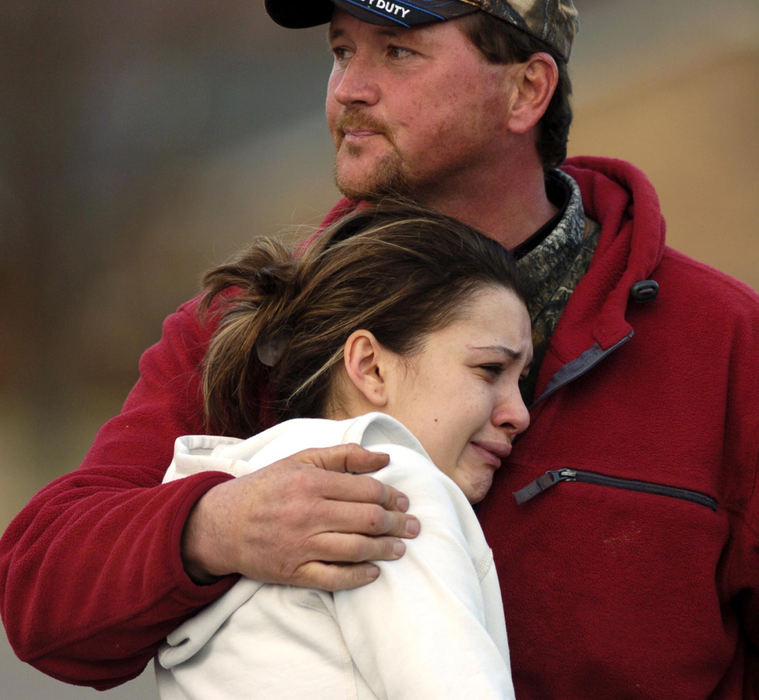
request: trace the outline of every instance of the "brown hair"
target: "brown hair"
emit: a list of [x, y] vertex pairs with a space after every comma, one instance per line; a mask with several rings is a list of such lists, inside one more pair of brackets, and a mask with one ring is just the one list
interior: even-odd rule
[[544, 52], [550, 54], [556, 63], [559, 72], [557, 87], [546, 111], [539, 123], [536, 145], [544, 170], [559, 166], [566, 159], [568, 135], [572, 119], [572, 111], [570, 101], [572, 87], [567, 64], [554, 50], [535, 37], [483, 11], [476, 11], [457, 20], [462, 31], [489, 62], [503, 64], [525, 62], [533, 53]]
[[427, 334], [450, 323], [462, 312], [470, 294], [484, 286], [497, 285], [514, 291], [524, 301], [524, 295], [511, 255], [497, 243], [450, 217], [409, 204], [385, 203], [355, 211], [331, 226], [297, 259], [277, 240], [260, 239], [236, 261], [213, 269], [205, 277], [204, 310], [221, 291], [237, 286], [240, 295], [220, 297], [222, 318], [207, 352], [204, 370], [205, 407], [209, 428], [243, 437], [266, 427], [260, 417], [262, 386], [271, 396], [272, 420], [323, 416], [330, 396], [331, 380], [341, 362], [344, 343], [355, 329], [369, 329], [388, 350], [406, 356], [421, 348]]

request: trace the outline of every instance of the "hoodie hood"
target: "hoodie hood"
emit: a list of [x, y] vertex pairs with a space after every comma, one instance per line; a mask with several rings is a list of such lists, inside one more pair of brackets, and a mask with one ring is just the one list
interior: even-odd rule
[[571, 361], [596, 343], [604, 352], [631, 334], [633, 330], [625, 317], [632, 287], [639, 282], [651, 279], [664, 254], [665, 244], [665, 223], [661, 213], [658, 197], [651, 183], [641, 171], [622, 160], [587, 156], [568, 159], [562, 169], [579, 184], [586, 216], [600, 224], [601, 234], [590, 268], [575, 290], [559, 323], [559, 327], [568, 326], [573, 330], [562, 328], [560, 345], [552, 345], [553, 352], [563, 362]]

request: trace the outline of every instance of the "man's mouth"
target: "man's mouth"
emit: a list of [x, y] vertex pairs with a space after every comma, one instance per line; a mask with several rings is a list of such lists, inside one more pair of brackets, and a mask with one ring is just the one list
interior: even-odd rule
[[376, 120], [366, 115], [361, 115], [354, 113], [345, 113], [339, 120], [336, 126], [337, 131], [341, 138], [349, 143], [357, 143], [363, 140], [376, 136], [384, 136], [387, 131], [383, 124]]
[[343, 140], [349, 143], [355, 143], [374, 136], [383, 135], [378, 131], [370, 128], [360, 127], [350, 127], [342, 129]]

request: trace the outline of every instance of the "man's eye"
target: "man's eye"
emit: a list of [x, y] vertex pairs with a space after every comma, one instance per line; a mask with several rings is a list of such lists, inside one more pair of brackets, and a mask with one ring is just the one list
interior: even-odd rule
[[350, 57], [350, 52], [347, 48], [343, 47], [334, 47], [331, 49], [334, 59], [337, 61], [342, 61]]
[[404, 58], [413, 54], [411, 50], [396, 46], [389, 46], [387, 50], [388, 54], [393, 58]]

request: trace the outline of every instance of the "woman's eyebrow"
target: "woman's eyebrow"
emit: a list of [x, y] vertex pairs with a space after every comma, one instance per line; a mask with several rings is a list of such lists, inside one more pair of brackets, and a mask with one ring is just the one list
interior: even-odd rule
[[519, 359], [523, 356], [523, 352], [514, 349], [507, 346], [499, 345], [477, 346], [467, 345], [467, 348], [474, 350], [481, 350], [498, 352], [513, 359]]

